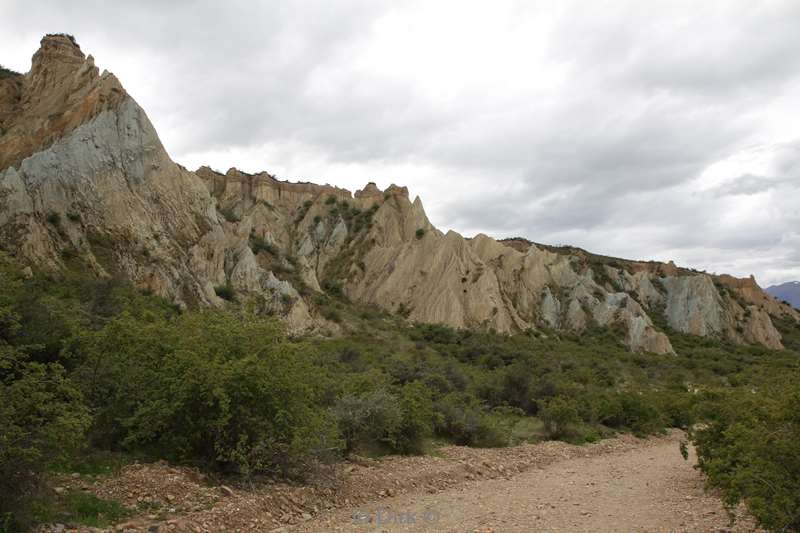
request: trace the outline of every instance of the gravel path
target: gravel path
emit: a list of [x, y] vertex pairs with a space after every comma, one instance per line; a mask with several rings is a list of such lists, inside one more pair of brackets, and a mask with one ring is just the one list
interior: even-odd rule
[[642, 446], [593, 456], [568, 458], [506, 478], [466, 482], [436, 494], [415, 492], [321, 515], [288, 531], [358, 531], [517, 532], [721, 531], [754, 531], [751, 520], [741, 516], [732, 528], [719, 500], [704, 491], [702, 476], [693, 468], [694, 456], [684, 461], [678, 450], [679, 434], [667, 438], [642, 442]]

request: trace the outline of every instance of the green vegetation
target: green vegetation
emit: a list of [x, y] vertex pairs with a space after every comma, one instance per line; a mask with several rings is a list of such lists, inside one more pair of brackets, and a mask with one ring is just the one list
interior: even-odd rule
[[0, 79], [18, 76], [22, 75], [18, 72], [8, 69], [1, 65], [0, 66]]
[[697, 449], [700, 469], [706, 474], [710, 485], [721, 489], [725, 502], [731, 510], [743, 500], [762, 526], [771, 531], [800, 531], [800, 386], [796, 374], [788, 379], [757, 390], [738, 389], [710, 392], [698, 406], [704, 424], [696, 427], [690, 434]]
[[415, 235], [417, 239], [421, 239], [424, 237], [425, 233], [425, 229], [421, 228], [418, 228], [415, 233]]
[[308, 211], [313, 205], [313, 201], [307, 199], [298, 210], [295, 218], [295, 222], [298, 223], [302, 221], [305, 217]]
[[241, 221], [240, 215], [236, 213], [235, 209], [232, 206], [227, 208], [218, 208], [219, 213], [222, 215], [225, 220], [229, 222], [234, 223]]
[[64, 33], [51, 33], [46, 35], [48, 37], [56, 36], [65, 37], [70, 40], [73, 44], [77, 46], [77, 42], [74, 36], [70, 34]]
[[265, 239], [264, 238], [253, 233], [249, 238], [249, 243], [250, 247], [254, 254], [257, 254], [263, 251], [271, 255], [276, 257], [279, 255], [279, 251], [276, 246]]
[[56, 227], [60, 225], [61, 220], [61, 216], [59, 213], [51, 211], [46, 216], [46, 221], [50, 224]]
[[[183, 311], [122, 281], [90, 279], [72, 272], [54, 280], [41, 273], [25, 280], [13, 260], [0, 255], [0, 517], [11, 530], [43, 519], [43, 509], [64, 509], [77, 523], [106, 524], [118, 517], [116, 504], [41, 491], [37, 481], [47, 469], [105, 475], [130, 458], [162, 459], [189, 464], [227, 476], [267, 475], [300, 479], [317, 465], [348, 454], [425, 453], [438, 441], [475, 446], [501, 446], [553, 438], [585, 443], [623, 430], [642, 436], [671, 426], [689, 429], [705, 472], [731, 505], [743, 499], [767, 528], [797, 529], [800, 443], [800, 360], [794, 351], [772, 352], [759, 347], [736, 346], [667, 331], [679, 355], [629, 353], [614, 330], [594, 327], [579, 335], [549, 332], [505, 336], [486, 331], [459, 331], [436, 325], [410, 325], [395, 315], [345, 301], [339, 282], [330, 279], [310, 303], [349, 333], [345, 337], [288, 339], [274, 319], [256, 315], [243, 295], [226, 311]], [[789, 323], [778, 325], [791, 342], [798, 328]]]
[[231, 284], [227, 282], [227, 284], [215, 287], [214, 290], [217, 296], [225, 300], [230, 301], [234, 301], [236, 296], [235, 291]]
[[0, 253], [0, 362], [0, 460], [0, 528], [11, 529], [31, 518], [29, 503], [37, 492], [37, 481], [46, 461], [63, 457], [82, 442], [90, 422], [89, 412], [78, 387], [66, 375], [64, 367], [48, 359], [46, 351], [47, 336], [45, 332], [38, 340], [44, 343], [36, 345], [26, 343], [28, 332], [22, 329], [22, 314], [17, 306], [24, 296], [25, 287], [18, 268]]
[[101, 499], [89, 493], [78, 491], [71, 491], [62, 497], [57, 497], [53, 499], [38, 499], [33, 506], [33, 517], [37, 522], [48, 523], [66, 522], [82, 524], [91, 527], [106, 527], [124, 520], [131, 512], [115, 501]]

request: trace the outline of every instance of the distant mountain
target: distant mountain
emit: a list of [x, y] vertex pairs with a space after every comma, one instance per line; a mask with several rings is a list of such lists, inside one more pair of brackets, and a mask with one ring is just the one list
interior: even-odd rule
[[800, 309], [800, 281], [791, 281], [782, 284], [771, 286], [765, 289], [765, 291], [780, 300], [788, 302], [796, 308]]

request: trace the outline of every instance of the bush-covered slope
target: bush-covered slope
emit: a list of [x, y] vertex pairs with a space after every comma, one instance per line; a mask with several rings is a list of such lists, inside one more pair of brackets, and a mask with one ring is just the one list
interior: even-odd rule
[[[287, 338], [276, 320], [254, 314], [255, 302], [243, 298], [228, 311], [184, 311], [121, 280], [99, 280], [71, 272], [54, 279], [38, 272], [30, 278], [6, 255], [0, 269], [3, 364], [0, 368], [0, 393], [6, 443], [0, 461], [3, 478], [2, 511], [22, 522], [35, 520], [26, 504], [36, 495], [36, 473], [91, 451], [113, 451], [192, 464], [227, 475], [303, 476], [320, 462], [335, 460], [344, 454], [423, 453], [440, 441], [479, 446], [503, 446], [523, 441], [556, 438], [579, 442], [594, 440], [617, 430], [644, 434], [672, 426], [689, 428], [693, 422], [718, 423], [707, 408], [724, 398], [736, 412], [736, 397], [758, 398], [776, 382], [800, 378], [800, 360], [795, 352], [727, 344], [668, 331], [678, 355], [629, 353], [617, 331], [596, 327], [579, 335], [554, 332], [507, 335], [421, 324], [414, 325], [376, 308], [351, 304], [338, 294], [318, 296], [316, 305], [339, 323], [343, 336]], [[783, 392], [773, 391], [774, 402], [764, 404], [763, 431], [780, 422], [778, 429], [796, 437], [797, 426], [785, 425], [785, 415], [766, 416], [784, 399]], [[715, 447], [720, 432], [697, 434], [702, 458]], [[763, 460], [768, 464], [784, 461], [778, 447]], [[724, 489], [729, 477], [711, 476]], [[744, 447], [727, 452], [733, 458]], [[50, 454], [61, 449], [63, 458]]]

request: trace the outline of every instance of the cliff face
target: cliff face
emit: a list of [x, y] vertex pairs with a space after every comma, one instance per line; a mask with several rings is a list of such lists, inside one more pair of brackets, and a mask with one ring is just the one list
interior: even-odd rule
[[6, 249], [39, 268], [55, 270], [71, 267], [87, 269], [100, 276], [121, 275], [182, 305], [223, 305], [213, 288], [234, 281], [240, 290], [259, 296], [262, 308], [288, 314], [299, 331], [313, 323], [306, 306], [289, 283], [278, 280], [272, 273], [259, 267], [247, 241], [219, 216], [215, 201], [202, 179], [171, 161], [146, 115], [110, 73], [99, 74], [90, 55], [87, 59], [70, 37], [46, 36], [33, 59], [31, 71], [23, 76], [0, 80], [0, 94], [9, 96], [3, 101], [0, 149], [0, 241]]
[[191, 173], [170, 160], [145, 114], [110, 73], [100, 73], [69, 37], [45, 36], [29, 73], [0, 81], [0, 243], [24, 261], [45, 269], [88, 268], [98, 276], [121, 275], [182, 305], [224, 305], [214, 289], [225, 284], [266, 312], [279, 313], [295, 333], [338, 328], [316, 314], [313, 295], [323, 289], [342, 291], [353, 301], [377, 305], [416, 321], [442, 323], [461, 328], [490, 327], [505, 333], [533, 329], [578, 331], [596, 325], [618, 328], [631, 350], [672, 353], [669, 339], [655, 322], [686, 333], [781, 348], [781, 339], [772, 318], [800, 321], [798, 312], [766, 295], [752, 280], [703, 274], [660, 263], [626, 261], [596, 256], [575, 248], [553, 248], [518, 239], [499, 242], [481, 234], [469, 240], [454, 232], [442, 233], [431, 225], [418, 198], [411, 202], [406, 188], [393, 186], [382, 192], [372, 183], [354, 194], [332, 186], [278, 181], [267, 173], [251, 175], [232, 169], [223, 175], [205, 167]]

